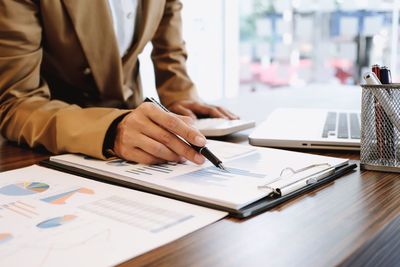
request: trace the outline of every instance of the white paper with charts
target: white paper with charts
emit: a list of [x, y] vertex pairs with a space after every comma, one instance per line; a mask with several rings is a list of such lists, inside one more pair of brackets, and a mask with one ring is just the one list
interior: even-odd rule
[[[309, 176], [326, 168], [325, 164], [333, 168], [347, 164], [349, 160], [275, 149], [255, 147], [216, 141], [208, 141], [207, 147], [222, 160], [229, 172], [225, 172], [215, 167], [208, 160], [204, 165], [199, 166], [189, 162], [182, 164], [171, 163], [155, 165], [147, 165], [137, 164], [119, 159], [108, 161], [103, 161], [83, 156], [70, 154], [51, 157], [50, 160], [61, 164], [75, 167], [143, 186], [229, 208], [238, 210], [270, 194], [272, 191], [266, 187], [260, 188], [273, 182], [280, 184], [286, 184]], [[304, 172], [280, 179], [282, 170], [289, 168], [296, 171], [305, 168]], [[315, 168], [307, 168], [315, 165]]]
[[37, 166], [0, 173], [0, 266], [111, 266], [122, 262], [179, 238], [224, 217], [227, 213], [201, 207], [162, 197], [94, 181]]

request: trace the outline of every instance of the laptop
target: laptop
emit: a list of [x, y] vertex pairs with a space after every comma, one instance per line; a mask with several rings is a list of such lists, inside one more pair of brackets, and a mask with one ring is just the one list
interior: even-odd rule
[[249, 139], [250, 144], [260, 146], [291, 148], [323, 149], [342, 150], [360, 150], [360, 140], [361, 136], [360, 125], [361, 122], [360, 111], [354, 110], [337, 110], [286, 108], [281, 108], [272, 112], [271, 115], [250, 134]]

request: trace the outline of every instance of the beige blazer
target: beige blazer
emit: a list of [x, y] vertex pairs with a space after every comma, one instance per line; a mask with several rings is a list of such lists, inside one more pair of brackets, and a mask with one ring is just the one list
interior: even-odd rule
[[100, 158], [103, 158], [102, 147], [107, 129], [114, 120], [139, 104], [142, 100], [138, 56], [150, 40], [154, 47], [152, 55], [156, 76], [156, 86], [161, 100], [166, 106], [177, 100], [196, 98], [196, 89], [187, 74], [185, 64], [187, 56], [182, 38], [181, 17], [181, 3], [177, 0], [139, 0], [138, 20], [133, 44], [125, 57], [120, 58], [107, 0], [2, 0], [0, 6], [0, 126], [2, 135], [8, 139], [34, 147], [40, 144], [53, 153], [70, 152], [77, 152]]

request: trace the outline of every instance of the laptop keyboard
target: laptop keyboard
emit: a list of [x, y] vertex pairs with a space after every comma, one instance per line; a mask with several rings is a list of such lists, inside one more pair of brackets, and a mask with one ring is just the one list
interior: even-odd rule
[[360, 130], [359, 113], [346, 113], [328, 112], [326, 120], [324, 126], [322, 136], [323, 138], [327, 138], [331, 135], [335, 135], [341, 139], [360, 139]]
[[360, 127], [359, 117], [358, 114], [354, 113], [351, 113], [350, 116], [350, 128], [351, 138], [354, 139], [359, 139], [361, 138]]

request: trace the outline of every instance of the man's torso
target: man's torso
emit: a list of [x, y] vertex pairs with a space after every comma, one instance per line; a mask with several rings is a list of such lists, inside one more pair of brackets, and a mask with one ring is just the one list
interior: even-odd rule
[[84, 106], [100, 106], [133, 107], [141, 100], [141, 88], [138, 70], [138, 56], [154, 35], [162, 18], [165, 1], [159, 0], [140, 0], [137, 12], [137, 23], [132, 45], [121, 60], [118, 44], [113, 27], [113, 22], [107, 1], [96, 1], [64, 0], [60, 1], [48, 0], [43, 0], [38, 3], [40, 10], [38, 15], [42, 23], [42, 29], [43, 59], [41, 72], [44, 79], [48, 82], [53, 98]]

